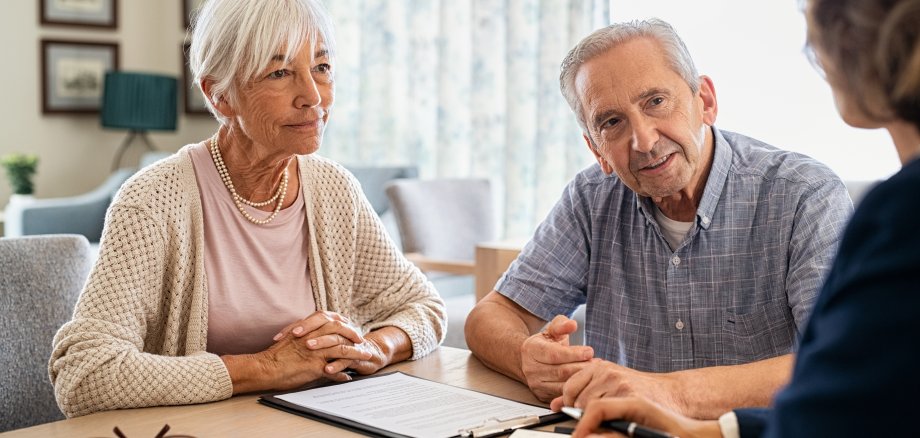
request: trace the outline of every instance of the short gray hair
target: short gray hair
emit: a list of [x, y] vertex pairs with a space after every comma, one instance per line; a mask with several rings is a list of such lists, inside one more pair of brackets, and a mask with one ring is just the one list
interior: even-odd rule
[[561, 64], [560, 83], [561, 92], [576, 116], [580, 125], [586, 134], [589, 133], [580, 99], [575, 90], [575, 78], [581, 66], [586, 62], [617, 46], [637, 38], [644, 37], [651, 38], [657, 41], [663, 49], [672, 69], [682, 77], [694, 94], [699, 90], [700, 80], [696, 67], [685, 45], [671, 25], [657, 18], [646, 19], [613, 24], [595, 31], [583, 39], [570, 51]]
[[[317, 0], [208, 0], [199, 11], [194, 21], [189, 52], [189, 67], [195, 81], [200, 84], [203, 77], [214, 81], [210, 91], [213, 100], [223, 97], [235, 102], [240, 85], [249, 81], [267, 67], [278, 50], [284, 49], [286, 58], [290, 58], [300, 50], [305, 38], [315, 45], [321, 37], [331, 58], [334, 54], [334, 38], [331, 19]], [[206, 99], [209, 111], [223, 124], [228, 122]]]

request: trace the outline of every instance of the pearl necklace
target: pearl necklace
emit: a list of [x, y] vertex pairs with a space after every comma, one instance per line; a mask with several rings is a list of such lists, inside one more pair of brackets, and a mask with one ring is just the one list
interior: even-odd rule
[[[237, 193], [230, 177], [228, 171], [218, 147], [217, 138], [217, 133], [211, 139], [210, 149], [211, 155], [222, 181], [232, 196], [233, 200], [241, 214], [248, 220], [253, 223], [259, 225], [264, 225], [269, 223], [277, 216], [280, 211], [286, 196], [288, 181], [288, 169], [285, 167], [282, 180], [278, 190], [271, 198], [265, 201], [257, 202], [251, 201], [244, 198]], [[242, 205], [245, 204], [254, 207], [259, 207], [267, 205], [277, 200], [277, 203], [274, 210], [268, 218], [264, 219], [256, 219], [250, 215]]]

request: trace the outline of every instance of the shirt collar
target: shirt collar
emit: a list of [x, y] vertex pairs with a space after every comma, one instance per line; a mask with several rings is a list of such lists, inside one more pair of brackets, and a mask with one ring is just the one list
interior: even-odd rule
[[[697, 221], [701, 227], [708, 230], [711, 225], [715, 210], [723, 191], [731, 165], [733, 152], [731, 147], [716, 127], [711, 127], [713, 136], [714, 148], [712, 166], [704, 189], [703, 196], [697, 211]], [[644, 197], [634, 194], [637, 206], [650, 223], [657, 223], [653, 218], [654, 206], [650, 198]]]

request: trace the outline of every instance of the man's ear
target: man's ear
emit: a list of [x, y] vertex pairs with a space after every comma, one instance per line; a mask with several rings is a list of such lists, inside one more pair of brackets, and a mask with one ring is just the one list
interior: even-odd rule
[[203, 92], [205, 97], [220, 114], [228, 118], [233, 116], [233, 109], [227, 100], [224, 96], [213, 96], [212, 91], [213, 82], [206, 78], [201, 80], [200, 86]]
[[609, 175], [613, 173], [613, 169], [606, 160], [601, 156], [594, 143], [588, 136], [588, 135], [583, 133], [583, 137], [585, 141], [588, 148], [594, 156], [600, 166], [602, 170], [605, 174]]
[[703, 121], [706, 125], [713, 126], [715, 123], [718, 111], [716, 95], [713, 82], [710, 77], [704, 75], [700, 77], [700, 86], [699, 93], [702, 104], [702, 115]]

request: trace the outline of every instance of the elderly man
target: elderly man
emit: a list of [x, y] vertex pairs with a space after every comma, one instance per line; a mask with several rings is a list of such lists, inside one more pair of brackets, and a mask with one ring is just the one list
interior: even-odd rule
[[[465, 327], [467, 341], [474, 354], [490, 367], [527, 384], [539, 399], [561, 405], [582, 406], [593, 397], [639, 394], [692, 417], [713, 418], [734, 407], [767, 405], [774, 393], [790, 376], [796, 337], [803, 328], [852, 207], [843, 183], [826, 167], [803, 155], [783, 151], [748, 137], [715, 129], [717, 103], [712, 79], [698, 74], [685, 46], [668, 23], [656, 19], [613, 25], [595, 32], [574, 47], [562, 64], [561, 89], [584, 130], [584, 139], [598, 163], [579, 174], [493, 291], [472, 310]], [[578, 328], [567, 316], [586, 303], [585, 346], [569, 346], [568, 336]]]

